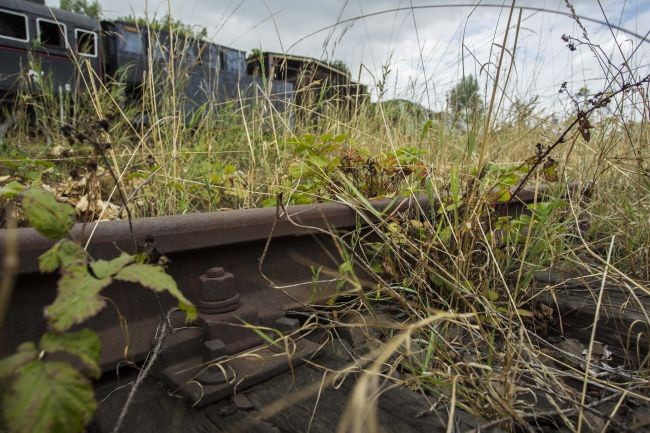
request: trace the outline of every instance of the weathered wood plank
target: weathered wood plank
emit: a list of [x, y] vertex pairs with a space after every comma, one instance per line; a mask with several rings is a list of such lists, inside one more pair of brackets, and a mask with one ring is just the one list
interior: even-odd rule
[[[356, 379], [352, 374], [337, 388], [328, 383], [318, 392], [311, 392], [303, 399], [271, 414], [266, 411], [270, 405], [285, 401], [305, 389], [313, 389], [315, 384], [322, 383], [323, 369], [305, 365], [298, 368], [245, 391], [244, 395], [252, 404], [251, 410], [238, 409], [231, 401], [220, 402], [201, 409], [193, 408], [181, 399], [171, 396], [159, 381], [152, 377], [144, 381], [135, 399], [123, 426], [122, 433], [170, 433], [185, 432], [194, 433], [211, 432], [296, 433], [301, 432], [319, 433], [334, 432], [345, 409]], [[429, 432], [434, 433], [446, 431], [447, 410], [431, 410], [431, 405], [426, 398], [404, 388], [384, 389], [378, 400], [378, 421], [382, 431], [389, 433]], [[129, 391], [128, 386], [115, 391], [120, 384], [116, 378], [106, 378], [97, 388], [98, 398], [102, 399], [112, 391], [111, 395], [102, 400], [89, 433], [111, 433]], [[455, 416], [456, 431], [464, 431], [477, 426], [479, 420], [457, 409]], [[122, 379], [122, 383], [135, 378], [135, 372]], [[332, 367], [332, 360], [326, 360]]]
[[[596, 340], [608, 346], [616, 356], [638, 367], [650, 355], [650, 322], [647, 317], [650, 313], [650, 297], [643, 291], [633, 287], [628, 288], [607, 284], [604, 289], [603, 300], [600, 309], [600, 316], [596, 330]], [[590, 337], [601, 283], [597, 277], [581, 277], [560, 272], [546, 271], [537, 275], [538, 285], [535, 301], [551, 308], [555, 313], [553, 325], [555, 331], [588, 343]]]
[[[195, 410], [182, 399], [169, 395], [165, 387], [155, 377], [149, 377], [143, 383], [137, 393], [120, 432], [125, 433], [227, 433], [235, 433], [231, 426], [247, 426], [245, 431], [253, 433], [278, 433], [277, 429], [268, 423], [256, 421], [246, 412], [233, 409], [227, 401], [218, 403], [201, 410]], [[97, 388], [97, 394], [99, 399], [105, 398], [100, 404], [92, 424], [89, 429], [89, 433], [107, 433], [112, 432], [120, 412], [125, 402], [130, 389], [126, 387], [113, 391], [120, 384], [113, 378], [106, 378]], [[126, 380], [135, 380], [135, 374], [128, 374]], [[112, 391], [110, 397], [104, 397]]]

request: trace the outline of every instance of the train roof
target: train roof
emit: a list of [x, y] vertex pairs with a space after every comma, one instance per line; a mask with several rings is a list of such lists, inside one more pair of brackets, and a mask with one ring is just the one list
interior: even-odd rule
[[0, 8], [14, 11], [29, 15], [36, 15], [43, 18], [51, 19], [55, 19], [64, 23], [72, 23], [77, 26], [95, 30], [100, 28], [99, 21], [85, 15], [50, 7], [33, 1], [23, 0], [0, 0]]
[[[324, 61], [315, 58], [304, 56], [294, 55], [283, 53], [277, 52], [263, 51], [262, 55], [266, 57], [267, 56], [279, 58], [289, 61], [299, 63], [310, 63], [315, 64], [318, 68], [322, 68], [327, 70], [338, 75], [344, 76], [349, 79], [351, 75], [349, 71], [345, 71], [332, 66]], [[258, 60], [253, 57], [249, 59], [249, 63]]]
[[[245, 56], [246, 52], [247, 51], [219, 44], [207, 39], [199, 38], [192, 36], [187, 37], [195, 42], [207, 44], [220, 48], [219, 49], [227, 50], [233, 52], [237, 52]], [[126, 26], [134, 26], [140, 31], [147, 27], [142, 27], [136, 22], [124, 20], [103, 20], [102, 23], [110, 24], [114, 24]], [[169, 34], [169, 31], [164, 29], [155, 29], [158, 33], [166, 35]]]

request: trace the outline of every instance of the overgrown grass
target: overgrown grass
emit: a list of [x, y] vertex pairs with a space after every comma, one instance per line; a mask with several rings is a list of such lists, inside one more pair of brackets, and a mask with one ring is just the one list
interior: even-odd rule
[[[449, 404], [513, 428], [532, 429], [538, 420], [530, 414], [536, 400], [556, 423], [575, 430], [604, 418], [594, 415], [585, 391], [595, 389], [599, 400], [648, 402], [648, 359], [624, 364], [616, 373], [598, 366], [593, 374], [583, 366], [595, 360], [573, 359], [548, 346], [540, 328], [549, 317], [532, 301], [540, 293], [533, 280], [536, 272], [551, 266], [591, 275], [628, 288], [631, 303], [648, 315], [637, 296], [647, 296], [650, 277], [650, 219], [647, 114], [631, 116], [647, 104], [647, 81], [618, 95], [589, 118], [589, 128], [581, 121], [567, 129], [589, 106], [577, 100], [576, 111], [557, 121], [539, 111], [517, 109], [510, 116], [492, 110], [465, 127], [451, 122], [453, 112], [434, 117], [412, 105], [393, 101], [363, 102], [356, 111], [343, 113], [333, 101], [317, 100], [313, 107], [296, 107], [277, 113], [263, 89], [221, 106], [207, 105], [188, 122], [178, 103], [184, 69], [172, 69], [161, 79], [150, 73], [139, 106], [120, 105], [125, 98], [119, 85], [98, 88], [76, 101], [61, 101], [46, 88], [41, 96], [21, 95], [15, 108], [19, 120], [4, 139], [3, 181], [52, 188], [60, 199], [76, 206], [80, 221], [125, 217], [115, 189], [101, 161], [88, 161], [93, 153], [82, 140], [64, 135], [60, 129], [67, 123], [89, 134], [100, 134], [113, 169], [120, 177], [134, 216], [154, 216], [284, 204], [338, 201], [368, 213], [367, 199], [425, 194], [438, 204], [398, 219], [377, 214], [369, 235], [341, 239], [343, 264], [339, 271], [355, 301], [344, 307], [374, 317], [383, 343], [358, 385], [340, 428], [359, 429], [358, 414], [367, 412], [380, 376], [400, 371], [400, 382]], [[495, 214], [493, 203], [507, 200], [525, 177], [532, 188], [548, 187], [547, 201], [530, 206], [530, 215], [507, 217]], [[592, 184], [588, 199], [569, 190], [569, 183]], [[485, 103], [495, 107], [507, 83], [501, 80]], [[618, 82], [641, 82], [645, 76], [629, 71]], [[94, 132], [97, 119], [109, 118], [108, 132]], [[615, 429], [618, 404], [605, 419]], [[543, 149], [554, 144], [551, 154], [540, 157]], [[606, 93], [619, 91], [613, 80]], [[590, 354], [594, 341], [583, 341]], [[606, 94], [592, 96], [595, 101], [604, 101]], [[146, 125], [134, 120], [147, 116]], [[556, 141], [568, 129], [564, 142]]]

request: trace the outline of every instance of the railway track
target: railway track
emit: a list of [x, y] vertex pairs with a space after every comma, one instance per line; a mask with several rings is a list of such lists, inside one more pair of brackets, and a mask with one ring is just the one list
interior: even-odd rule
[[[378, 213], [385, 217], [427, 211], [437, 204], [424, 197], [373, 201], [374, 212], [363, 213], [338, 203], [289, 206], [280, 211], [270, 208], [139, 219], [132, 222], [136, 240], [169, 258], [167, 269], [183, 292], [200, 310], [198, 325], [171, 334], [164, 342], [154, 371], [166, 386], [201, 410], [179, 405], [178, 400], [169, 398], [155, 379], [149, 378], [143, 386], [144, 394], [151, 393], [155, 410], [142, 401], [135, 404], [136, 415], [124, 431], [175, 431], [170, 426], [176, 422], [168, 412], [182, 413], [194, 430], [232, 431], [233, 425], [242, 431], [277, 431], [277, 426], [287, 422], [281, 413], [267, 414], [259, 408], [273, 401], [287, 397], [277, 390], [291, 388], [298, 393], [314, 384], [316, 370], [308, 366], [295, 370], [301, 364], [309, 361], [322, 348], [315, 341], [298, 338], [290, 356], [265, 346], [264, 337], [244, 324], [291, 333], [301, 327], [294, 313], [305, 309], [305, 305], [323, 304], [335, 290], [336, 278], [314, 289], [312, 263], [335, 271], [338, 267], [337, 244], [331, 233], [342, 236], [361, 228]], [[104, 292], [110, 306], [83, 325], [98, 333], [102, 342], [101, 365], [104, 374], [97, 387], [99, 399], [106, 398], [125, 381], [134, 380], [137, 371], [116, 374], [116, 366], [141, 364], [150, 352], [164, 314], [175, 307], [177, 301], [165, 295], [158, 298], [149, 291], [129, 283], [115, 283]], [[18, 255], [20, 266], [7, 320], [0, 336], [0, 358], [25, 340], [37, 340], [46, 329], [42, 310], [55, 298], [57, 275], [38, 273], [37, 258], [53, 244], [32, 229], [18, 229]], [[72, 238], [88, 246], [89, 253], [95, 258], [109, 259], [132, 246], [131, 234], [126, 220], [93, 224], [77, 224], [71, 232]], [[426, 413], [426, 403], [416, 403], [410, 390], [396, 390], [383, 404], [379, 416], [396, 426], [392, 431], [445, 430], [445, 424], [438, 421], [400, 422], [401, 410], [389, 401], [408, 401], [411, 411]], [[511, 202], [496, 204], [495, 209], [498, 214], [520, 215], [533, 200], [543, 200], [544, 189], [536, 191], [522, 190]], [[101, 407], [91, 430], [99, 432], [111, 431], [117, 407], [123, 405], [126, 395], [122, 394]], [[351, 389], [349, 384], [332, 394], [322, 394], [328, 403], [325, 412], [336, 410], [337, 402], [346, 400]], [[221, 357], [235, 357], [226, 370], [206, 367], [207, 361]], [[234, 390], [239, 394], [246, 389], [249, 403], [222, 403]], [[476, 427], [480, 422], [459, 410], [457, 422]], [[342, 358], [321, 353], [327, 363], [341, 365]], [[183, 316], [170, 315], [172, 326], [183, 327]], [[4, 251], [8, 233], [0, 231], [0, 250]], [[257, 357], [236, 355], [253, 350]], [[327, 422], [313, 431], [328, 431]], [[262, 419], [274, 419], [272, 429]], [[263, 387], [254, 386], [262, 382], [269, 383]], [[285, 425], [282, 431], [295, 431]], [[142, 430], [143, 423], [154, 423]]]
[[[167, 270], [187, 297], [197, 305], [201, 300], [201, 276], [213, 268], [219, 267], [235, 276], [240, 305], [256, 309], [262, 317], [266, 314], [275, 315], [299, 307], [302, 303], [317, 302], [313, 291], [311, 263], [337, 270], [336, 250], [330, 232], [347, 233], [365, 224], [359, 213], [347, 205], [336, 203], [289, 206], [285, 208], [289, 218], [273, 208], [251, 209], [137, 219], [133, 221], [133, 231], [138, 244], [147, 244], [170, 259]], [[166, 311], [175, 306], [175, 300], [165, 295], [158, 302], [154, 294], [128, 283], [114, 282], [104, 293], [113, 305], [83, 324], [99, 334], [102, 341], [101, 366], [104, 372], [113, 369], [117, 363], [125, 359], [126, 347], [130, 361], [139, 362], [145, 358], [161, 318], [161, 310]], [[30, 228], [17, 229], [19, 269], [7, 319], [0, 337], [0, 357], [10, 352], [23, 341], [38, 339], [46, 329], [42, 311], [55, 298], [58, 275], [38, 272], [38, 257], [52, 246], [53, 242]], [[132, 240], [127, 220], [78, 224], [71, 230], [71, 237], [82, 244], [94, 259], [111, 259], [121, 252], [132, 250]], [[432, 205], [425, 196], [414, 199], [385, 199], [372, 202], [375, 211], [386, 215], [426, 209]], [[526, 204], [534, 200], [534, 191], [522, 190], [512, 202], [496, 204], [497, 213], [521, 213]], [[0, 251], [6, 251], [7, 233], [3, 229], [0, 233]], [[283, 288], [279, 290], [271, 287], [269, 281]], [[124, 323], [128, 324], [128, 338], [123, 327]], [[328, 297], [327, 290], [319, 298]], [[265, 251], [262, 265], [259, 260]], [[542, 197], [544, 192], [542, 188], [538, 193]]]
[[[275, 208], [269, 208], [138, 219], [133, 222], [135, 238], [139, 244], [153, 241], [153, 247], [169, 259], [167, 270], [187, 297], [197, 304], [201, 299], [201, 276], [212, 268], [220, 267], [235, 276], [240, 305], [257, 310], [262, 318], [267, 314], [276, 315], [312, 298], [311, 271], [305, 262], [336, 268], [337, 264], [330, 254], [333, 249], [332, 239], [323, 232], [329, 230], [342, 231], [354, 229], [358, 221], [356, 213], [347, 206], [338, 204], [295, 205], [287, 208], [292, 221], [278, 216]], [[112, 306], [84, 324], [99, 334], [103, 346], [100, 365], [105, 372], [125, 358], [125, 348], [128, 347], [128, 358], [134, 362], [142, 361], [148, 352], [163, 311], [169, 311], [177, 302], [168, 296], [160, 296], [160, 305], [154, 294], [128, 283], [115, 283], [104, 291]], [[55, 297], [58, 274], [39, 274], [37, 258], [54, 244], [30, 228], [18, 229], [18, 249], [19, 269], [7, 319], [0, 337], [0, 357], [25, 340], [36, 340], [45, 331], [46, 323], [43, 319], [43, 308], [51, 303]], [[84, 245], [91, 239], [87, 250], [94, 259], [109, 259], [124, 251], [132, 250], [132, 241], [127, 221], [113, 221], [96, 224], [78, 224], [71, 230], [71, 237]], [[374, 203], [379, 212], [415, 205], [411, 200], [399, 204], [387, 200]], [[266, 276], [259, 273], [259, 260], [270, 237], [270, 242], [261, 268]], [[0, 234], [0, 250], [4, 251], [8, 236], [3, 230]], [[280, 291], [270, 288], [267, 278], [282, 286], [291, 286]], [[126, 322], [128, 326], [128, 338], [122, 325]]]

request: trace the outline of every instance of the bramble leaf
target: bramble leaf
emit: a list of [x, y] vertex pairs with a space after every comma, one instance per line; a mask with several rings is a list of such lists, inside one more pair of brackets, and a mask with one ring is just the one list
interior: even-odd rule
[[549, 158], [544, 164], [542, 173], [545, 179], [550, 182], [557, 182], [559, 179], [557, 168], [558, 168], [558, 162], [552, 159], [553, 158]]
[[45, 309], [45, 314], [54, 330], [62, 332], [94, 315], [103, 309], [105, 305], [105, 299], [98, 296], [102, 289], [109, 285], [113, 281], [109, 278], [98, 279], [88, 273], [86, 267], [80, 265], [69, 269], [65, 269], [58, 283], [58, 296], [52, 304]]
[[74, 265], [80, 265], [85, 263], [86, 257], [85, 251], [76, 243], [69, 240], [61, 240], [50, 249], [41, 255], [38, 260], [39, 262], [39, 268], [41, 272], [46, 273], [53, 272], [60, 267], [68, 267]]
[[508, 173], [500, 178], [500, 184], [509, 187], [515, 186], [519, 181], [519, 177], [514, 173]]
[[273, 207], [277, 206], [277, 201], [276, 197], [271, 197], [262, 201], [261, 205], [263, 206], [261, 207]]
[[24, 190], [24, 186], [16, 181], [11, 181], [0, 189], [0, 198], [11, 199], [15, 198], [20, 195], [20, 193]]
[[507, 202], [512, 199], [512, 194], [510, 190], [507, 188], [503, 188], [501, 189], [496, 191], [494, 195], [497, 202]]
[[38, 259], [39, 268], [40, 272], [45, 273], [50, 273], [55, 271], [59, 268], [60, 264], [58, 255], [58, 251], [60, 244], [58, 243], [41, 255]]
[[98, 260], [90, 264], [90, 266], [94, 274], [98, 278], [103, 278], [110, 277], [114, 275], [121, 269], [125, 266], [133, 263], [134, 259], [130, 254], [123, 253], [114, 259], [109, 261], [103, 260]]
[[67, 333], [63, 334], [47, 333], [42, 336], [40, 343], [40, 348], [47, 352], [65, 352], [73, 355], [80, 359], [89, 369], [94, 377], [99, 377], [101, 372], [98, 365], [100, 354], [101, 344], [97, 334], [87, 329], [83, 329], [77, 332]]
[[12, 392], [6, 394], [3, 403], [6, 424], [11, 433], [72, 433], [81, 432], [91, 418], [96, 406], [92, 385], [84, 376], [67, 363], [63, 362], [43, 362], [39, 360], [34, 360], [20, 369], [16, 380], [13, 385]]
[[64, 238], [75, 223], [75, 217], [74, 210], [71, 206], [58, 202], [52, 193], [38, 189], [29, 189], [23, 193], [23, 209], [29, 223], [40, 233], [48, 238], [57, 239]]
[[86, 263], [86, 254], [82, 247], [78, 244], [72, 241], [68, 240], [63, 240], [60, 242], [60, 246], [58, 250], [58, 254], [60, 266], [64, 268], [74, 265], [80, 265]]
[[19, 368], [33, 360], [37, 357], [38, 353], [33, 342], [24, 342], [17, 348], [17, 352], [12, 355], [0, 360], [0, 379], [2, 379], [12, 375]]
[[289, 165], [288, 170], [289, 175], [294, 179], [300, 179], [309, 170], [307, 166], [302, 162], [294, 162]]
[[157, 292], [162, 292], [166, 291], [179, 301], [179, 308], [186, 312], [186, 319], [190, 321], [196, 319], [196, 310], [192, 303], [186, 298], [178, 288], [173, 278], [164, 271], [161, 267], [143, 264], [132, 264], [123, 268], [113, 276], [118, 280], [136, 283], [153, 290]]
[[517, 311], [518, 312], [520, 316], [531, 318], [534, 317], [534, 313], [531, 312], [531, 311], [524, 309], [518, 308]]

